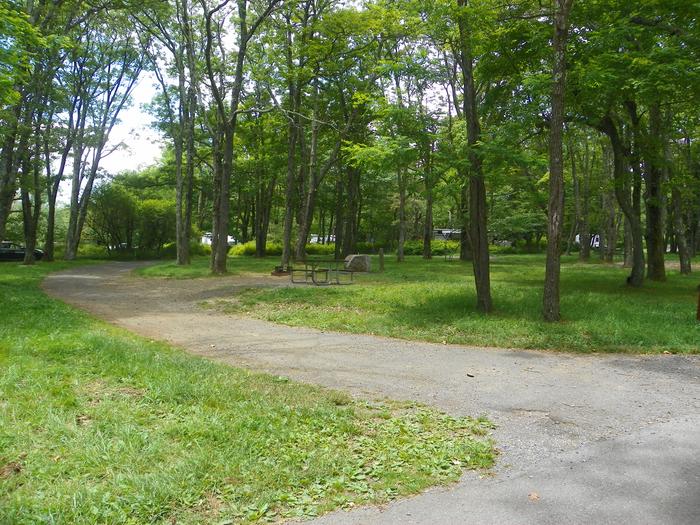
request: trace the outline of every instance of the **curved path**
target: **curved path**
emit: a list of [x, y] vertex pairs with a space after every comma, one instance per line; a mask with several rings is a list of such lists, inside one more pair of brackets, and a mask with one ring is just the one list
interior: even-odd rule
[[229, 296], [249, 286], [285, 286], [286, 279], [261, 276], [237, 276], [220, 279], [172, 280], [135, 278], [130, 272], [141, 263], [112, 263], [82, 267], [48, 276], [43, 288], [51, 295], [137, 333], [176, 344], [193, 353], [225, 363], [283, 375], [299, 380], [341, 389], [361, 397], [387, 397], [420, 401], [457, 415], [486, 415], [498, 425], [494, 435], [501, 452], [497, 468], [486, 477], [468, 472], [456, 486], [432, 491], [382, 507], [332, 513], [316, 521], [325, 524], [562, 524], [645, 523], [700, 524], [700, 356], [672, 356], [577, 355], [439, 345], [294, 328], [203, 310], [197, 305], [204, 300]]

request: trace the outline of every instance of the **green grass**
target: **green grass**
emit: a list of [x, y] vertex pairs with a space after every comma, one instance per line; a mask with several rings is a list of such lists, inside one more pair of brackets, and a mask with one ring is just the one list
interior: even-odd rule
[[[203, 278], [213, 277], [209, 267], [210, 261], [209, 257], [194, 257], [189, 266], [180, 266], [173, 262], [160, 263], [155, 265], [137, 269], [134, 274], [145, 277], [152, 277], [172, 279], [180, 279]], [[265, 273], [269, 274], [279, 262], [279, 258], [267, 258], [261, 259], [253, 257], [229, 257], [228, 271], [230, 275], [237, 275], [243, 273]]]
[[[495, 347], [560, 350], [577, 352], [696, 353], [700, 352], [700, 323], [695, 322], [698, 276], [682, 276], [676, 271], [669, 271], [668, 281], [663, 283], [646, 282], [643, 288], [635, 289], [624, 285], [628, 270], [615, 266], [596, 263], [580, 264], [572, 257], [565, 258], [562, 266], [561, 299], [562, 322], [552, 324], [541, 321], [544, 258], [540, 255], [526, 256], [494, 256], [492, 264], [492, 289], [495, 311], [486, 317], [474, 311], [475, 297], [471, 264], [438, 258], [428, 261], [413, 256], [400, 265], [387, 256], [385, 274], [358, 275], [356, 285], [343, 287], [316, 287], [300, 285], [289, 288], [249, 290], [220, 307], [226, 310], [289, 325], [314, 327], [319, 329], [382, 335], [407, 339]], [[236, 258], [230, 266], [239, 264]]]
[[319, 514], [334, 508], [384, 501], [458, 478], [463, 469], [491, 466], [494, 453], [486, 434], [490, 423], [467, 418], [453, 418], [421, 406], [390, 402], [360, 403], [343, 394], [213, 363], [107, 325], [45, 296], [38, 285], [48, 271], [68, 267], [64, 264], [23, 266], [0, 264], [0, 512], [0, 523], [24, 524], [47, 523], [245, 523]]

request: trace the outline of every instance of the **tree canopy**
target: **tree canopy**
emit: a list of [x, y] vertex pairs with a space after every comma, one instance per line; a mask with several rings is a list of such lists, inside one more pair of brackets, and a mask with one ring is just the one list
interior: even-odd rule
[[[132, 245], [159, 251], [167, 242], [176, 242], [178, 264], [189, 264], [191, 246], [204, 234], [212, 240], [212, 272], [225, 273], [230, 240], [255, 242], [257, 256], [264, 256], [268, 240], [282, 243], [281, 267], [306, 257], [309, 241], [333, 245], [336, 258], [360, 251], [395, 250], [399, 261], [419, 242], [421, 256], [430, 259], [437, 230], [450, 231], [462, 258], [472, 260], [479, 310], [491, 311], [489, 255], [493, 250], [534, 251], [548, 247], [544, 313], [549, 320], [559, 320], [558, 256], [576, 248], [583, 262], [597, 249], [605, 262], [618, 256], [630, 268], [629, 285], [642, 287], [645, 278], [664, 281], [667, 252], [678, 252], [681, 271], [690, 272], [690, 260], [700, 247], [700, 50], [699, 3], [677, 0], [503, 1], [485, 0], [368, 0], [362, 3], [339, 0], [173, 0], [153, 2], [63, 0], [56, 2], [7, 0], [0, 5], [0, 238], [19, 231], [29, 249], [43, 239], [48, 257], [53, 258], [59, 193], [70, 188], [63, 252], [74, 259], [84, 238], [108, 246]], [[100, 164], [117, 146], [110, 136], [143, 73], [149, 72], [159, 92], [148, 109], [167, 146], [160, 164], [138, 174], [105, 173]]]

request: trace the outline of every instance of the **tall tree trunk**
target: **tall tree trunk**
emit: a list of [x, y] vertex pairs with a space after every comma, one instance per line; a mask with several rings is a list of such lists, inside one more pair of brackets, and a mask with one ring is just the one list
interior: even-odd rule
[[663, 128], [661, 114], [658, 104], [652, 104], [649, 109], [650, 142], [645, 149], [647, 156], [645, 164], [648, 168], [646, 174], [646, 194], [647, 242], [648, 259], [647, 264], [647, 276], [650, 280], [659, 281], [666, 281], [665, 264], [666, 239], [664, 235], [665, 195], [663, 189], [663, 170], [660, 165], [662, 160], [657, 142], [661, 139]]
[[[204, 6], [205, 34], [204, 52], [207, 74], [216, 112], [216, 128], [220, 135], [222, 158], [220, 175], [216, 192], [213, 222], [217, 227], [213, 228], [211, 269], [213, 274], [224, 274], [227, 270], [230, 200], [230, 187], [233, 174], [234, 140], [237, 129], [240, 102], [244, 81], [244, 68], [248, 43], [262, 23], [270, 14], [279, 0], [268, 0], [264, 6], [262, 11], [252, 23], [248, 26], [248, 0], [237, 0], [237, 46], [234, 73], [230, 84], [223, 81], [225, 74], [218, 69], [214, 70], [212, 50], [214, 46], [212, 23], [213, 16], [229, 3], [224, 1], [210, 11]], [[230, 94], [225, 101], [226, 85], [230, 85]]]
[[266, 172], [261, 165], [258, 169], [258, 187], [256, 197], [256, 211], [254, 223], [256, 251], [256, 257], [264, 257], [266, 253], [266, 245], [272, 209], [272, 201], [274, 196], [277, 180], [276, 174], [274, 175], [267, 185], [265, 182], [265, 176]]
[[184, 199], [185, 185], [183, 173], [183, 150], [182, 131], [181, 128], [174, 140], [174, 148], [176, 179], [176, 247], [176, 265], [190, 265], [189, 236], [187, 229], [185, 215], [185, 204]]
[[627, 268], [631, 268], [633, 265], [633, 252], [632, 243], [631, 228], [629, 220], [625, 215], [624, 220], [624, 246], [623, 263], [623, 267]]
[[[467, 141], [469, 149], [469, 234], [473, 256], [472, 260], [477, 300], [476, 309], [486, 314], [493, 309], [490, 286], [490, 267], [487, 222], [487, 211], [486, 190], [482, 168], [482, 158], [477, 150], [481, 137], [481, 132], [477, 107], [476, 89], [474, 79], [471, 34], [467, 12], [462, 12], [458, 18], [460, 53], [460, 59], [463, 81], [463, 113], [466, 120], [467, 132]], [[467, 7], [467, 0], [458, 0], [458, 5], [463, 9]]]
[[400, 168], [397, 172], [397, 178], [399, 193], [398, 226], [398, 235], [397, 258], [397, 262], [404, 262], [404, 246], [406, 238], [406, 213], [407, 187], [406, 175]]
[[288, 126], [288, 145], [285, 194], [285, 210], [283, 228], [283, 237], [281, 263], [282, 267], [286, 268], [289, 264], [291, 259], [291, 241], [296, 197], [295, 186], [296, 162], [296, 152], [297, 136], [298, 130], [294, 119], [291, 117]]
[[305, 248], [308, 241], [311, 230], [315, 208], [316, 199], [318, 190], [321, 180], [318, 163], [318, 146], [320, 127], [320, 122], [318, 121], [319, 99], [319, 92], [317, 80], [313, 82], [311, 129], [310, 149], [308, 154], [309, 164], [301, 187], [305, 189], [300, 214], [299, 226], [295, 251], [295, 258], [303, 261], [306, 257], [306, 252]]
[[[195, 124], [197, 100], [196, 75], [196, 63], [189, 4], [187, 0], [182, 0], [180, 4], [181, 8], [181, 29], [184, 39], [184, 55], [181, 66], [183, 77], [180, 83], [180, 95], [183, 101], [181, 122], [185, 155], [185, 167], [180, 194], [184, 201], [184, 206], [180, 203], [181, 223], [180, 234], [177, 238], [177, 263], [181, 265], [188, 265], [191, 261], [190, 245], [192, 228], [193, 194], [195, 159]], [[186, 70], [188, 75], [183, 74]]]
[[[642, 287], [644, 279], [644, 266], [643, 233], [640, 209], [640, 181], [637, 173], [633, 173], [634, 177], [631, 200], [627, 188], [629, 187], [627, 179], [628, 172], [627, 167], [627, 159], [623, 143], [616, 125], [611, 116], [607, 115], [601, 122], [599, 128], [610, 140], [613, 157], [613, 172], [615, 196], [629, 224], [632, 248], [632, 268], [631, 273], [627, 280], [628, 284], [635, 287]], [[635, 165], [632, 172], [636, 170]]]
[[[615, 203], [615, 196], [613, 191], [608, 189], [608, 180], [604, 180], [605, 187], [602, 194], [602, 204], [603, 222], [600, 243], [600, 257], [602, 261], [609, 263], [613, 262], [617, 242], [618, 230], [618, 224], [617, 209]], [[610, 180], [614, 185], [613, 164], [612, 153], [609, 148], [603, 148], [603, 160], [602, 164], [605, 178]]]
[[683, 218], [682, 199], [680, 189], [674, 185], [672, 192], [672, 200], [674, 224], [674, 231], [676, 236], [680, 266], [680, 273], [686, 275], [691, 273], [691, 258], [690, 251], [687, 239], [687, 234]]
[[347, 177], [345, 187], [347, 188], [343, 210], [343, 218], [344, 226], [342, 238], [342, 244], [341, 259], [356, 251], [358, 223], [357, 217], [359, 212], [360, 176], [360, 171], [358, 168], [349, 166], [346, 170]]
[[66, 242], [65, 246], [64, 259], [69, 261], [76, 259], [80, 237], [80, 233], [78, 229], [81, 201], [81, 188], [84, 178], [83, 170], [85, 169], [84, 162], [85, 162], [84, 155], [83, 133], [81, 129], [73, 151], [73, 160], [71, 184], [71, 195], [68, 228], [66, 235]]
[[[580, 226], [582, 213], [580, 181], [577, 170], [575, 151], [574, 147], [570, 144], [568, 148], [571, 166], [574, 206], [574, 217], [571, 224], [571, 228], [567, 243], [566, 254], [570, 256], [575, 236]], [[579, 249], [579, 260], [583, 260], [581, 256], [581, 252]], [[579, 234], [579, 242], [581, 241], [580, 232]]]
[[425, 189], [426, 193], [425, 206], [425, 212], [423, 232], [423, 259], [432, 259], [432, 254], [431, 245], [433, 234], [433, 192], [432, 181], [426, 173], [425, 182]]
[[460, 236], [460, 260], [465, 261], [472, 261], [473, 257], [472, 245], [470, 238], [469, 202], [468, 181], [468, 175], [460, 175], [459, 180], [464, 182], [461, 188], [460, 194], [459, 211], [460, 227], [461, 225]]
[[568, 17], [573, 0], [555, 0], [553, 51], [554, 58], [551, 103], [549, 162], [550, 179], [549, 186], [547, 257], [546, 262], [543, 302], [544, 320], [551, 322], [560, 320], [560, 262], [564, 204], [563, 157], [562, 144], [565, 101], [564, 102], [566, 75], [566, 45], [568, 33]]
[[579, 260], [584, 262], [590, 259], [591, 242], [590, 221], [590, 188], [591, 180], [595, 163], [595, 155], [592, 151], [588, 139], [586, 139], [585, 144], [583, 170], [581, 175], [580, 188], [581, 207], [579, 236], [580, 244]]
[[55, 175], [52, 171], [52, 164], [48, 139], [44, 143], [44, 159], [46, 174], [47, 212], [47, 219], [46, 234], [44, 246], [44, 260], [49, 261], [53, 261], [55, 257], [55, 225], [56, 205], [59, 188], [64, 174], [67, 161], [71, 148], [71, 140], [69, 139], [64, 146], [61, 157], [58, 169]]
[[[37, 242], [37, 233], [41, 207], [41, 188], [39, 162], [37, 158], [29, 156], [29, 151], [22, 162], [22, 175], [21, 194], [25, 250], [25, 254], [23, 264], [32, 266], [35, 262], [35, 250]], [[39, 133], [38, 129], [34, 132]], [[39, 147], [37, 144], [37, 152]]]
[[5, 141], [2, 147], [0, 158], [0, 241], [5, 238], [7, 221], [14, 201], [17, 189], [16, 183], [18, 171], [16, 167], [16, 149], [18, 133], [18, 121], [22, 113], [21, 108], [21, 104], [17, 104], [10, 124], [7, 128]]
[[211, 267], [212, 273], [221, 275], [227, 273], [227, 260], [229, 247], [228, 242], [230, 216], [230, 185], [233, 168], [233, 142], [235, 125], [226, 124], [221, 134], [222, 146], [222, 158], [220, 164], [220, 172], [217, 182], [213, 222], [216, 226], [213, 233]]
[[342, 255], [344, 239], [344, 207], [345, 191], [343, 178], [339, 173], [335, 187], [335, 197], [334, 222], [335, 223], [334, 236], [335, 249], [334, 254], [335, 259], [340, 259]]

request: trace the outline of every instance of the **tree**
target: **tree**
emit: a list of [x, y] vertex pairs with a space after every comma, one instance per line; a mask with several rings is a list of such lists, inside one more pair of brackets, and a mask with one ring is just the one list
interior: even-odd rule
[[564, 204], [563, 171], [564, 167], [563, 150], [563, 142], [566, 72], [566, 47], [569, 25], [569, 14], [574, 0], [554, 0], [554, 35], [552, 44], [553, 54], [553, 74], [551, 102], [550, 132], [549, 191], [547, 254], [543, 303], [544, 320], [552, 322], [560, 320], [560, 292], [559, 288], [561, 244]]
[[77, 41], [76, 52], [73, 59], [76, 65], [76, 74], [69, 89], [80, 98], [80, 105], [76, 135], [72, 147], [71, 205], [66, 243], [65, 260], [75, 259], [87, 213], [93, 186], [98, 175], [101, 160], [115, 150], [108, 148], [109, 136], [118, 119], [121, 110], [126, 106], [144, 64], [144, 58], [136, 47], [136, 43], [127, 29], [114, 24], [107, 24], [106, 19], [81, 26], [83, 34]]
[[[204, 17], [204, 52], [205, 68], [214, 107], [207, 120], [211, 135], [214, 172], [214, 190], [211, 273], [224, 274], [227, 270], [228, 240], [229, 232], [230, 190], [234, 158], [234, 141], [240, 112], [239, 105], [243, 88], [247, 50], [251, 40], [264, 22], [276, 7], [280, 0], [266, 0], [249, 24], [248, 17], [248, 10], [250, 3], [246, 0], [235, 0], [236, 7], [231, 9], [232, 0], [224, 0], [220, 3], [212, 6], [205, 0], [201, 0]], [[228, 56], [223, 28], [227, 19], [233, 15], [234, 10], [237, 23], [235, 65], [232, 78], [226, 68]]]
[[481, 128], [478, 110], [476, 88], [474, 76], [474, 54], [471, 34], [474, 23], [470, 18], [468, 0], [457, 0], [459, 8], [457, 13], [458, 37], [457, 45], [458, 61], [462, 74], [463, 96], [463, 114], [466, 121], [469, 168], [469, 238], [473, 253], [472, 257], [477, 298], [477, 309], [485, 313], [489, 312], [493, 309], [490, 286], [490, 267], [487, 216], [486, 188], [483, 170], [483, 159], [478, 151], [478, 145], [481, 139]]
[[[195, 166], [195, 124], [197, 104], [197, 85], [200, 78], [195, 46], [195, 29], [192, 20], [193, 7], [188, 0], [177, 0], [172, 4], [155, 4], [152, 9], [147, 8], [131, 15], [151, 37], [142, 44], [147, 53], [162, 92], [162, 108], [165, 114], [164, 128], [173, 142], [176, 179], [176, 215], [177, 247], [176, 260], [178, 265], [186, 265], [190, 263], [190, 237], [192, 225], [193, 189]], [[168, 74], [173, 70], [177, 81], [174, 89], [168, 84]], [[169, 54], [169, 60], [165, 62], [163, 49]]]

